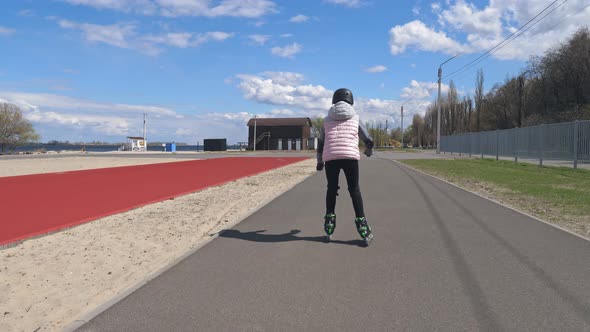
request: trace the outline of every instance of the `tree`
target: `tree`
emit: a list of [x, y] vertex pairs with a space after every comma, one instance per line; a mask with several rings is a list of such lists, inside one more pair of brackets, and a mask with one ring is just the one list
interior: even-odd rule
[[373, 123], [367, 122], [365, 126], [368, 132], [370, 137], [372, 138], [374, 142], [376, 147], [380, 147], [385, 146], [387, 141], [388, 135], [385, 129], [385, 124], [381, 122], [375, 123]]
[[4, 153], [6, 149], [10, 152], [18, 146], [31, 142], [38, 141], [39, 137], [35, 131], [31, 123], [23, 117], [22, 112], [16, 105], [5, 103], [0, 103], [0, 152]]
[[401, 128], [397, 127], [399, 128], [392, 129], [390, 132], [389, 138], [399, 142], [401, 142]]
[[476, 82], [475, 100], [476, 106], [476, 131], [478, 132], [480, 131], [481, 111], [483, 107], [484, 93], [483, 89], [484, 79], [483, 71], [484, 70], [480, 69], [477, 71]]
[[415, 114], [413, 117], [412, 121], [412, 125], [411, 127], [413, 131], [412, 135], [414, 140], [413, 144], [411, 145], [422, 147], [425, 143], [424, 120], [419, 114]]
[[324, 122], [324, 118], [322, 117], [316, 117], [316, 118], [312, 120], [312, 130], [314, 137], [319, 137], [320, 135], [321, 129], [323, 126]]
[[414, 137], [414, 129], [412, 125], [409, 125], [404, 131], [404, 136], [402, 148], [405, 146], [403, 145], [412, 146], [412, 141]]

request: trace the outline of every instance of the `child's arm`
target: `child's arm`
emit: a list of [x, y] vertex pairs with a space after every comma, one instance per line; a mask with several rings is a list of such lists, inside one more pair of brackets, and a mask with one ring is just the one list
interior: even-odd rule
[[369, 157], [372, 155], [372, 149], [374, 145], [373, 141], [365, 127], [359, 121], [359, 136], [364, 143], [366, 148], [364, 153]]
[[318, 140], [317, 157], [316, 155], [317, 160], [317, 164], [316, 168], [319, 172], [320, 171], [322, 170], [324, 165], [322, 157], [324, 145], [325, 135], [324, 128], [322, 127], [320, 131], [320, 134]]

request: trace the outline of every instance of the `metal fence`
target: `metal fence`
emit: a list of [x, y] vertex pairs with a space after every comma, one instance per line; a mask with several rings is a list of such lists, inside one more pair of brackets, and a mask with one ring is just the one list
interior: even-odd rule
[[539, 159], [539, 164], [543, 165], [543, 160], [555, 160], [572, 161], [576, 169], [579, 161], [590, 161], [590, 121], [577, 121], [573, 122], [553, 124], [530, 127], [474, 133], [467, 133], [441, 137], [441, 152], [445, 152], [472, 155], [488, 156], [505, 157], [532, 159]]

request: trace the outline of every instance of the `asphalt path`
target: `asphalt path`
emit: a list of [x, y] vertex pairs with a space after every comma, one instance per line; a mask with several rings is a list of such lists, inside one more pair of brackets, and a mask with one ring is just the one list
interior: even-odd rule
[[590, 242], [388, 160], [391, 155], [361, 160], [361, 187], [368, 219], [376, 237], [370, 247], [364, 247], [354, 227], [352, 206], [342, 174], [336, 213], [337, 225], [333, 243], [323, 243], [323, 221], [326, 181], [323, 172], [319, 172], [265, 206], [233, 228], [223, 232], [208, 244], [79, 328], [80, 331], [273, 331], [281, 330], [380, 331], [491, 331], [514, 330], [550, 331], [590, 331]]

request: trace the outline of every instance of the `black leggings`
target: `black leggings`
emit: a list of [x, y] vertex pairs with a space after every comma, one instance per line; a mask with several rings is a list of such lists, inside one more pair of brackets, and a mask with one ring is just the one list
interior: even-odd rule
[[348, 190], [352, 199], [353, 206], [355, 211], [356, 217], [365, 217], [362, 198], [359, 186], [359, 171], [358, 160], [339, 159], [341, 160], [337, 160], [327, 161], [325, 164], [326, 175], [328, 184], [326, 199], [326, 214], [335, 213], [336, 198], [339, 187], [339, 175], [341, 168], [344, 172], [347, 180]]

